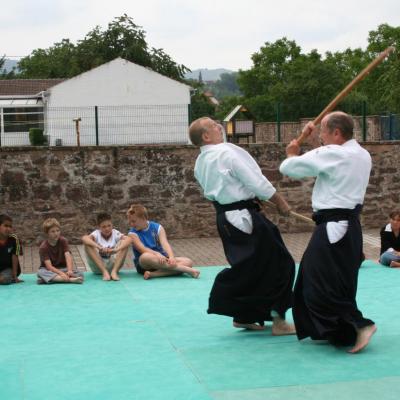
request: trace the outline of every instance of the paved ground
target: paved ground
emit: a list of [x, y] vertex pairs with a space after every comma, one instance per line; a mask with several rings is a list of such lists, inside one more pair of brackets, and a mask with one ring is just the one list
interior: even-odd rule
[[[217, 236], [213, 238], [170, 239], [170, 242], [176, 255], [184, 255], [192, 258], [196, 266], [205, 266], [226, 265], [227, 263], [223, 251], [221, 241]], [[288, 248], [297, 263], [299, 262], [309, 240], [311, 233], [283, 234], [283, 238]], [[364, 232], [364, 252], [367, 259], [378, 260], [380, 244], [378, 230], [369, 230]], [[21, 261], [22, 266], [24, 273], [35, 273], [40, 263], [39, 261], [38, 248], [35, 246], [30, 247], [28, 246], [24, 248], [24, 256]], [[88, 270], [86, 259], [82, 245], [71, 245], [71, 251], [75, 264], [79, 270], [86, 271]], [[130, 251], [126, 260], [124, 268], [129, 269], [133, 269], [132, 255]]]

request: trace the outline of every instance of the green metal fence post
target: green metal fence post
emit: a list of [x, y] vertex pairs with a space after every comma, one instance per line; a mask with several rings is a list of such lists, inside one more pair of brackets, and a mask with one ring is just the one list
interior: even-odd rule
[[95, 106], [95, 125], [96, 141], [96, 146], [99, 146], [99, 135], [98, 118], [98, 106]]
[[367, 139], [367, 122], [366, 118], [367, 108], [367, 104], [365, 100], [362, 103], [362, 129], [363, 141], [365, 142]]
[[190, 125], [192, 121], [192, 105], [190, 104], [188, 104], [188, 120], [189, 124], [187, 125]]
[[281, 140], [281, 104], [279, 101], [277, 104], [277, 111], [276, 115], [277, 123], [277, 142], [280, 142]]

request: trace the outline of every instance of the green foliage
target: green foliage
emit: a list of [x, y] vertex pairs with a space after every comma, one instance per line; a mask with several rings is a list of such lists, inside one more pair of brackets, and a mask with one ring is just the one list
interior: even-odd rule
[[242, 105], [244, 101], [242, 96], [228, 96], [223, 99], [220, 104], [217, 110], [215, 115], [218, 120], [222, 120], [231, 112], [234, 107], [238, 105]]
[[44, 144], [46, 140], [43, 134], [43, 129], [37, 128], [30, 128], [29, 131], [29, 138], [31, 145], [35, 146], [39, 146]]
[[238, 72], [234, 72], [232, 73], [222, 73], [217, 81], [207, 84], [206, 88], [211, 91], [216, 98], [220, 100], [224, 99], [225, 97], [238, 96], [241, 94], [237, 80]]
[[[267, 42], [260, 50], [252, 56], [253, 67], [247, 71], [240, 71], [237, 80], [241, 91], [244, 95], [237, 104], [246, 104], [258, 120], [262, 121], [275, 120], [278, 102], [281, 107], [281, 119], [286, 121], [295, 120], [302, 117], [316, 117], [334, 97], [383, 50], [391, 44], [400, 49], [400, 27], [391, 27], [387, 24], [383, 24], [369, 34], [369, 44], [366, 50], [358, 49], [348, 49], [342, 52], [327, 52], [323, 58], [315, 49], [306, 55], [294, 41], [290, 41], [285, 38], [277, 40], [274, 44]], [[400, 92], [393, 89], [400, 85], [400, 60], [397, 54], [392, 54], [389, 58], [376, 68], [360, 83], [353, 90], [337, 107], [350, 113], [360, 114], [363, 101], [367, 102], [369, 113], [379, 113], [390, 108], [391, 112], [400, 112]], [[226, 107], [224, 101], [221, 107]]]
[[191, 121], [192, 121], [198, 118], [206, 116], [213, 118], [215, 115], [215, 107], [211, 104], [208, 101], [206, 97], [202, 92], [192, 95], [191, 100]]
[[5, 56], [4, 56], [0, 58], [0, 80], [3, 79], [14, 79], [15, 77], [15, 69], [12, 70], [7, 72], [4, 68], [5, 61]]
[[126, 15], [116, 18], [109, 24], [107, 29], [103, 31], [97, 26], [75, 45], [67, 38], [46, 49], [35, 49], [31, 55], [22, 59], [19, 64], [20, 73], [19, 77], [24, 78], [70, 78], [119, 57], [123, 58], [140, 65], [151, 68], [155, 71], [172, 78], [181, 80], [188, 69], [183, 65], [179, 65], [161, 49], [149, 48], [146, 41], [145, 32], [140, 26], [136, 25], [130, 17]]
[[381, 24], [376, 31], [369, 32], [368, 44], [368, 51], [375, 56], [389, 46], [395, 46], [395, 53], [393, 54], [371, 73], [371, 77], [368, 81], [368, 86], [366, 90], [367, 97], [371, 97], [371, 107], [374, 112], [379, 112], [390, 111], [400, 113], [400, 93], [398, 89], [400, 82], [400, 56], [399, 52], [400, 46], [400, 27], [392, 27], [387, 24]]

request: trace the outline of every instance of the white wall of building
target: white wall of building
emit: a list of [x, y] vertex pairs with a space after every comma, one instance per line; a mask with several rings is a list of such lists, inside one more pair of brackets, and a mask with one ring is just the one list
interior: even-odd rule
[[95, 114], [94, 107], [98, 105], [98, 124], [99, 144], [177, 143], [187, 143], [188, 117], [188, 106], [190, 102], [190, 87], [146, 68], [122, 59], [118, 58], [110, 62], [54, 86], [49, 90], [47, 98], [46, 123], [46, 132], [49, 136], [51, 145], [55, 144], [56, 139], [61, 139], [63, 145], [76, 145], [76, 134], [74, 118], [81, 118], [80, 127], [80, 139], [81, 145], [87, 145], [96, 144]]

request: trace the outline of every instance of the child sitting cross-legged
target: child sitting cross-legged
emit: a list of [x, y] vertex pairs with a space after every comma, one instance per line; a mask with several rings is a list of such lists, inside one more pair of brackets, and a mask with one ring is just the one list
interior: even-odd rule
[[54, 218], [47, 218], [43, 224], [43, 231], [47, 236], [47, 240], [43, 241], [39, 248], [39, 252], [41, 264], [37, 273], [38, 279], [37, 284], [65, 283], [83, 283], [83, 274], [73, 268], [73, 262], [69, 247], [68, 241], [61, 234], [61, 230], [59, 222]]
[[129, 223], [131, 227], [128, 234], [133, 241], [134, 262], [138, 273], [143, 274], [145, 279], [175, 275], [186, 273], [194, 278], [198, 278], [200, 272], [193, 268], [193, 262], [190, 258], [184, 257], [175, 257], [172, 249], [167, 239], [167, 236], [164, 228], [156, 222], [148, 220], [148, 214], [146, 208], [139, 204], [133, 204], [129, 209], [127, 213]]
[[0, 214], [0, 285], [7, 285], [13, 283], [17, 283], [24, 282], [19, 277], [21, 270], [19, 262], [18, 255], [22, 255], [22, 249], [18, 237], [14, 234], [12, 234], [12, 218], [5, 214]]
[[82, 239], [85, 249], [89, 266], [94, 274], [102, 274], [104, 282], [112, 280], [116, 281], [120, 280], [118, 273], [124, 263], [128, 249], [131, 243], [131, 239], [115, 229], [113, 227], [111, 215], [107, 213], [101, 213], [97, 215], [97, 224], [98, 228], [88, 235], [84, 235]]

